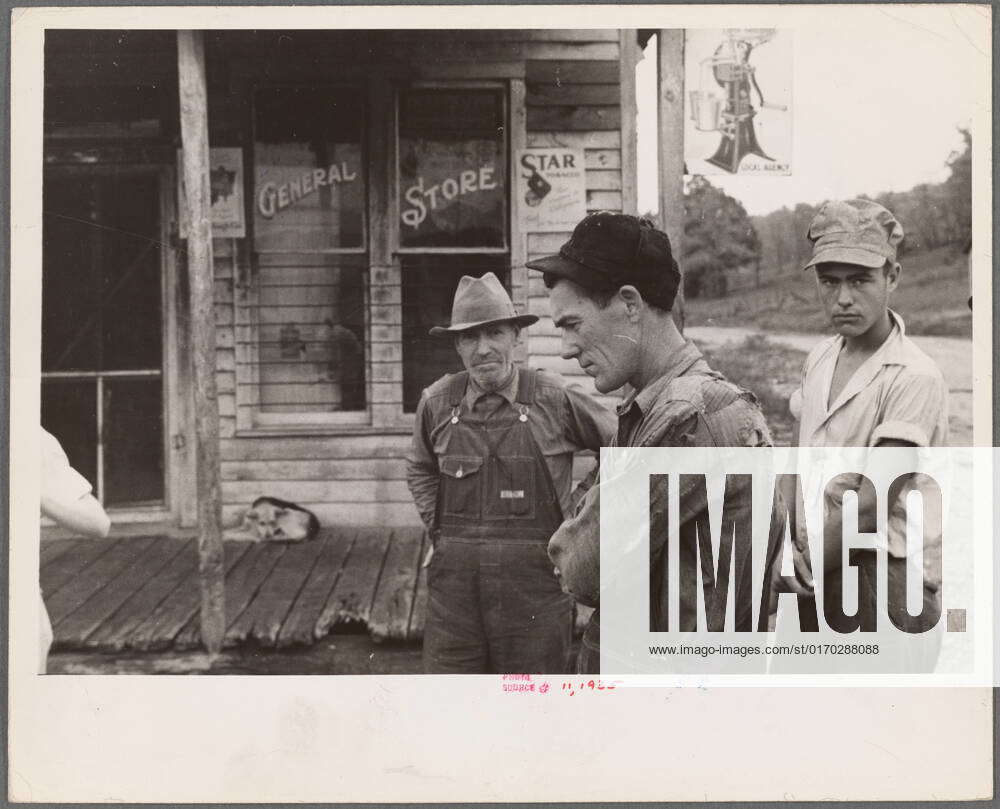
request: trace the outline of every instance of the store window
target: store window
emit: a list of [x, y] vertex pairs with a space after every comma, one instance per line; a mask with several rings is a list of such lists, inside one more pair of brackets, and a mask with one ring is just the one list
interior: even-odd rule
[[281, 423], [306, 414], [366, 414], [367, 261], [365, 223], [366, 189], [364, 147], [364, 105], [362, 92], [354, 88], [259, 87], [254, 98], [253, 237], [255, 281], [238, 327], [244, 384], [244, 403], [253, 409], [256, 423]]
[[442, 87], [409, 89], [399, 94], [398, 187], [403, 316], [403, 411], [413, 412], [422, 389], [443, 373], [461, 368], [451, 341], [427, 337], [429, 327], [449, 321], [452, 299], [460, 277], [494, 271], [506, 285], [509, 281], [506, 94], [498, 87]]

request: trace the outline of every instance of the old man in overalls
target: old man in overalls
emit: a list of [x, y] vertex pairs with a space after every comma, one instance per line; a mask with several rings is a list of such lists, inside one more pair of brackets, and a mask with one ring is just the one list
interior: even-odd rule
[[583, 392], [569, 388], [556, 373], [515, 366], [513, 356], [522, 328], [539, 319], [533, 315], [518, 315], [507, 293], [493, 272], [480, 278], [462, 277], [454, 299], [450, 326], [431, 328], [431, 335], [451, 338], [466, 370], [442, 377], [424, 391], [418, 405], [406, 479], [433, 543], [428, 566], [428, 607], [424, 638], [424, 665], [428, 673], [561, 673], [567, 670], [572, 630], [573, 601], [563, 592], [546, 552], [548, 540], [570, 509], [574, 452], [600, 449], [615, 431], [611, 411]]

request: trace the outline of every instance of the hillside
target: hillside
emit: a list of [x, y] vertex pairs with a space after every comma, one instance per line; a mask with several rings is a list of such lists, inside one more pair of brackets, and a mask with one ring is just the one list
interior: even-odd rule
[[[967, 303], [969, 293], [967, 255], [951, 246], [926, 251], [910, 252], [900, 258], [903, 269], [900, 285], [891, 299], [891, 306], [903, 316], [909, 333], [972, 338], [972, 322]], [[691, 325], [744, 326], [774, 332], [826, 332], [828, 327], [816, 297], [814, 273], [801, 271], [762, 284], [759, 288], [747, 289], [716, 299], [694, 298], [685, 302], [685, 321]]]

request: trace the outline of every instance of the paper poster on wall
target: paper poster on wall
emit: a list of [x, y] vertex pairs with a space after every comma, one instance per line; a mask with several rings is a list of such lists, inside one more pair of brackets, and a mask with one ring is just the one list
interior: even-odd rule
[[778, 176], [791, 174], [792, 144], [792, 32], [786, 29], [759, 28], [755, 29], [687, 29], [685, 36], [685, 64], [686, 106], [684, 151], [687, 175], [728, 174]]
[[584, 152], [580, 149], [552, 148], [523, 149], [517, 152], [517, 203], [523, 230], [539, 232], [560, 232], [571, 231], [586, 214], [586, 194]]
[[[244, 180], [242, 148], [236, 147], [223, 147], [209, 149], [212, 236], [218, 238], [244, 238], [246, 234], [243, 192]], [[183, 153], [178, 149], [177, 158], [179, 229], [181, 238], [187, 238], [187, 206], [184, 182]]]

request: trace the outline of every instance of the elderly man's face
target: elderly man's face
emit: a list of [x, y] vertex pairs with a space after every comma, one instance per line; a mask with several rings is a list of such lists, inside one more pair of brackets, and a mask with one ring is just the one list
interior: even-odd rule
[[637, 340], [630, 333], [632, 329], [623, 300], [617, 295], [604, 307], [589, 297], [584, 289], [572, 281], [560, 279], [549, 292], [550, 308], [554, 324], [562, 330], [562, 358], [576, 359], [582, 369], [594, 379], [596, 389], [602, 393], [609, 393], [623, 386], [634, 375], [637, 359]]
[[464, 366], [470, 375], [481, 388], [488, 391], [496, 390], [508, 380], [513, 367], [513, 353], [519, 337], [519, 330], [510, 323], [496, 323], [460, 332], [455, 339], [455, 346]]

